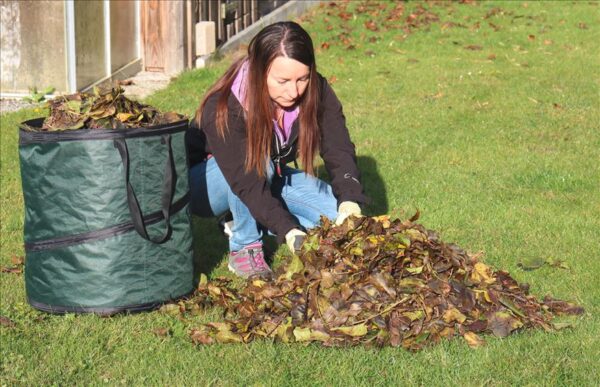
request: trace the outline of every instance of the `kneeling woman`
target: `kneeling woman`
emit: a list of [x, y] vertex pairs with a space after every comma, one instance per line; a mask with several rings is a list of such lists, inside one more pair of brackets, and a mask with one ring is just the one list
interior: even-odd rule
[[[230, 240], [229, 269], [241, 277], [271, 273], [262, 250], [263, 226], [278, 237], [280, 243], [286, 242], [291, 249], [297, 248], [305, 234], [303, 230], [316, 226], [322, 214], [340, 223], [349, 215], [360, 215], [359, 203], [365, 202], [356, 161], [354, 146], [349, 137], [341, 105], [327, 81], [317, 73], [312, 40], [305, 30], [295, 22], [281, 22], [267, 26], [254, 37], [249, 46], [247, 56], [235, 62], [208, 92], [197, 111], [194, 121], [185, 137], [191, 165], [190, 180], [192, 195], [191, 212], [202, 217], [218, 216], [229, 210], [234, 218]], [[314, 176], [314, 158], [318, 151], [331, 178], [331, 186]], [[305, 171], [287, 166], [297, 158]]]

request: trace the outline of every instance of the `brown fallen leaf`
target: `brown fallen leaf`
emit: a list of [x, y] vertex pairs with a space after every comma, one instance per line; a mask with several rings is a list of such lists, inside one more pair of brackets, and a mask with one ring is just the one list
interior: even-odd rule
[[484, 340], [474, 332], [465, 332], [463, 336], [469, 347], [473, 348], [477, 348], [482, 346], [485, 345], [485, 340]]
[[364, 23], [364, 25], [368, 30], [376, 32], [377, 31], [379, 31], [379, 28], [376, 23], [372, 20], [368, 20], [368, 21]]
[[23, 256], [18, 256], [13, 254], [11, 257], [11, 263], [16, 266], [23, 266], [25, 261]]
[[488, 22], [488, 24], [492, 29], [493, 27], [494, 32], [500, 31], [501, 27], [491, 22]]
[[23, 273], [23, 269], [21, 267], [9, 266], [2, 266], [1, 268], [0, 266], [0, 271], [1, 273], [14, 274], [21, 274]]
[[214, 340], [208, 333], [194, 328], [194, 329], [191, 330], [190, 335], [191, 340], [196, 344], [201, 345], [209, 345], [214, 343]]
[[472, 50], [476, 51], [484, 49], [483, 48], [483, 47], [479, 45], [470, 45], [463, 47], [468, 50]]
[[541, 258], [533, 258], [517, 263], [518, 267], [523, 270], [528, 271], [536, 270], [542, 267], [546, 264], [546, 260], [545, 260]]
[[6, 327], [11, 328], [15, 328], [16, 326], [16, 324], [10, 319], [4, 316], [0, 316], [0, 325]]
[[23, 273], [24, 265], [24, 257], [13, 254], [11, 257], [11, 260], [12, 266], [1, 266], [0, 268], [0, 272], [4, 273], [13, 274], [19, 274]]
[[157, 336], [162, 337], [166, 337], [171, 335], [171, 333], [169, 329], [167, 328], [157, 328], [153, 330], [153, 333]]
[[338, 14], [338, 17], [343, 20], [348, 20], [352, 19], [352, 14], [349, 12], [343, 11]]

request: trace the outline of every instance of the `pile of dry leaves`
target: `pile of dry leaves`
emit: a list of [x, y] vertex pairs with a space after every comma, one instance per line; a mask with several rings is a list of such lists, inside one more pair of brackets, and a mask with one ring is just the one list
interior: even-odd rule
[[45, 119], [41, 128], [37, 128], [24, 125], [25, 129], [35, 131], [56, 131], [80, 129], [119, 129], [139, 127], [151, 127], [164, 124], [172, 123], [186, 118], [182, 115], [172, 112], [162, 113], [150, 106], [131, 100], [124, 96], [124, 90], [120, 87], [104, 90], [95, 87], [93, 93], [77, 93], [69, 95], [56, 97], [48, 102], [49, 110], [49, 116]]
[[339, 228], [324, 218], [321, 226], [310, 231], [299, 256], [294, 256], [276, 272], [273, 280], [249, 279], [241, 290], [236, 290], [227, 279], [219, 278], [213, 281], [202, 281], [195, 296], [176, 305], [162, 307], [183, 314], [201, 310], [207, 306], [217, 304], [225, 309], [224, 321], [205, 324], [190, 331], [191, 340], [198, 344], [234, 342], [247, 343], [258, 337], [272, 338], [284, 342], [321, 342], [325, 345], [354, 345], [399, 346], [416, 351], [427, 344], [460, 335], [474, 348], [485, 343], [480, 334], [490, 333], [502, 338], [517, 330], [528, 328], [541, 328], [551, 332], [562, 327], [552, 321], [557, 314], [582, 314], [583, 308], [547, 297], [541, 301], [528, 294], [528, 284], [518, 284], [506, 271], [494, 271], [475, 256], [468, 254], [456, 245], [444, 243], [437, 234], [414, 222], [416, 217], [408, 221], [391, 220], [387, 217], [348, 218]]

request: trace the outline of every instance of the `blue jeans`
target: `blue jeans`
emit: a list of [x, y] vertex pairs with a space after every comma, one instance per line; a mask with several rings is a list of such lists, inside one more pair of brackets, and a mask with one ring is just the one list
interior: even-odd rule
[[[234, 223], [232, 231], [233, 235], [229, 241], [230, 251], [237, 251], [246, 246], [262, 239], [263, 233], [263, 227], [257, 223], [246, 206], [231, 190], [214, 158], [210, 158], [206, 161], [197, 164], [190, 169], [191, 202], [190, 207], [193, 214], [202, 217], [209, 217], [223, 215], [227, 210], [231, 211]], [[306, 174], [302, 171], [286, 166], [281, 167], [282, 177], [273, 178], [273, 164], [271, 163], [267, 177], [270, 183], [273, 196], [279, 198], [283, 204], [304, 228], [312, 228], [319, 224], [321, 214], [333, 220], [337, 215], [337, 202], [330, 185], [319, 179]]]

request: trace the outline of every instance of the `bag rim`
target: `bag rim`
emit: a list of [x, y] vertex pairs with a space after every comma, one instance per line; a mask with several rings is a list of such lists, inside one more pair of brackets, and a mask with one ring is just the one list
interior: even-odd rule
[[81, 129], [57, 131], [37, 131], [35, 132], [24, 129], [26, 125], [32, 127], [41, 127], [44, 117], [26, 120], [19, 124], [19, 145], [24, 145], [68, 141], [109, 140], [121, 138], [147, 137], [175, 133], [186, 130], [189, 124], [189, 120], [185, 118], [175, 122], [171, 123], [148, 127], [140, 127], [121, 129]]

